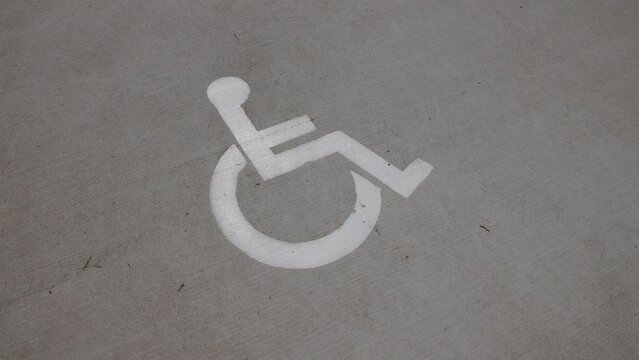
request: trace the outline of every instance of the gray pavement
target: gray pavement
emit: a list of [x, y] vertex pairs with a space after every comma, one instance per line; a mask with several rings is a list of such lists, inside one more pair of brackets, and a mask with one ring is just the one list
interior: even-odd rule
[[[6, 1], [0, 12], [0, 359], [639, 359], [639, 2], [635, 1], [272, 1]], [[259, 130], [307, 113], [318, 130], [275, 149], [282, 150], [340, 129], [401, 169], [418, 157], [435, 166], [432, 173], [407, 200], [371, 178], [382, 190], [382, 210], [373, 232], [358, 249], [336, 262], [310, 270], [288, 270], [267, 266], [246, 256], [225, 239], [213, 218], [208, 193], [212, 173], [223, 152], [236, 141], [205, 94], [210, 81], [229, 74], [245, 79], [253, 89], [245, 110]], [[336, 154], [265, 182], [250, 165], [241, 173], [237, 195], [244, 215], [257, 229], [277, 239], [298, 242], [320, 237], [338, 228], [351, 211], [356, 196], [349, 171], [358, 168]]]

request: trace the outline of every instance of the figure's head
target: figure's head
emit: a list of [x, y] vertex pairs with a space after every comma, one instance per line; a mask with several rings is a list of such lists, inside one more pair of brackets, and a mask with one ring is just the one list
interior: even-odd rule
[[250, 93], [249, 85], [242, 79], [235, 77], [223, 77], [212, 82], [207, 89], [207, 94], [210, 101], [219, 111], [230, 110], [234, 109], [246, 102]]

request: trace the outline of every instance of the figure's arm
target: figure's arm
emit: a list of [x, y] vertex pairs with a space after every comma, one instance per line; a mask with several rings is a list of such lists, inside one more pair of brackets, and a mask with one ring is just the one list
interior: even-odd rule
[[308, 116], [304, 115], [303, 116], [292, 119], [270, 127], [259, 131], [258, 136], [262, 142], [270, 148], [284, 143], [298, 137], [308, 134], [316, 129], [314, 125]]

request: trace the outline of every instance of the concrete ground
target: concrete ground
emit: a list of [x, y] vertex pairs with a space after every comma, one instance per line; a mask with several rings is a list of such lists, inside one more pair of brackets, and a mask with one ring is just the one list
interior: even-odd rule
[[[631, 0], [533, 1], [196, 1], [4, 1], [0, 16], [0, 359], [639, 359], [639, 2]], [[214, 78], [237, 75], [253, 87], [245, 110], [260, 130], [307, 113], [318, 131], [275, 149], [279, 151], [340, 129], [402, 169], [417, 157], [435, 166], [432, 173], [408, 200], [382, 186], [382, 210], [374, 231], [358, 249], [335, 263], [306, 271], [274, 268], [249, 258], [225, 239], [213, 218], [208, 195], [211, 174], [221, 154], [236, 141], [206, 96], [206, 88]], [[336, 154], [266, 182], [250, 166], [240, 174], [239, 203], [247, 219], [266, 235], [296, 243], [329, 234], [350, 214], [355, 198], [350, 163]]]

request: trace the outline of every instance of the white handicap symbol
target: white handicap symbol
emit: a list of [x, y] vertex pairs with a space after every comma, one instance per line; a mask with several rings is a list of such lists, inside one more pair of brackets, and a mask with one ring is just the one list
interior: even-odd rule
[[[276, 154], [270, 148], [314, 131], [315, 127], [309, 117], [305, 115], [259, 131], [255, 128], [241, 106], [248, 100], [250, 89], [246, 82], [236, 77], [225, 77], [213, 81], [208, 88], [207, 95], [233, 134], [239, 145], [264, 180], [268, 180], [296, 169], [308, 162], [315, 161], [335, 153], [339, 153], [399, 194], [407, 198], [429, 174], [433, 167], [422, 159], [415, 159], [404, 171], [400, 170], [343, 132], [336, 131], [304, 144]], [[369, 235], [376, 223], [381, 209], [380, 188], [351, 170], [357, 198], [355, 208], [340, 228], [321, 238], [304, 242], [292, 243], [274, 239], [258, 231], [249, 223], [240, 210], [236, 193], [239, 174], [246, 164], [246, 159], [236, 145], [232, 145], [222, 156], [214, 170], [210, 187], [210, 196], [212, 211], [223, 233], [230, 242], [255, 260], [276, 267], [300, 269], [317, 267], [336, 261], [356, 249]]]

